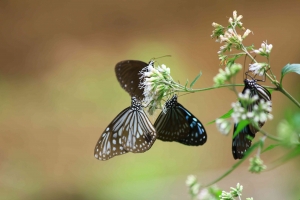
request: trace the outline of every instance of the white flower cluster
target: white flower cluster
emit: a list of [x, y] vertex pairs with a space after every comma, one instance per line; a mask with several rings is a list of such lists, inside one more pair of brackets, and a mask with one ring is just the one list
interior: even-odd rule
[[215, 29], [212, 35], [211, 36], [212, 38], [216, 37], [217, 38], [216, 42], [225, 43], [223, 46], [221, 46], [219, 51], [218, 52], [219, 55], [221, 55], [227, 51], [231, 51], [232, 46], [233, 47], [239, 50], [242, 43], [242, 42], [252, 31], [248, 29], [243, 33], [243, 36], [237, 33], [235, 27], [239, 27], [243, 29], [241, 19], [244, 17], [241, 15], [237, 16], [237, 11], [233, 11], [233, 17], [229, 17], [229, 28], [227, 29], [220, 25], [216, 23], [211, 24]]
[[[256, 74], [260, 76], [263, 76], [265, 73], [267, 69], [268, 66], [269, 68], [269, 64], [265, 63], [252, 63], [254, 64], [250, 64], [249, 71], [250, 71], [254, 74]], [[251, 51], [262, 56], [269, 58], [271, 51], [273, 47], [273, 45], [271, 44], [268, 45], [267, 42], [263, 42], [261, 45], [261, 48], [260, 48], [256, 50]]]
[[[235, 123], [237, 123], [242, 120], [247, 120], [256, 122], [260, 122], [262, 123], [269, 119], [271, 120], [274, 117], [270, 113], [272, 110], [272, 105], [271, 101], [266, 101], [262, 99], [259, 102], [257, 94], [252, 97], [250, 97], [250, 90], [249, 92], [246, 90], [245, 94], [239, 94], [240, 101], [232, 103], [233, 111], [232, 115], [231, 116], [233, 119]], [[250, 107], [253, 109], [244, 109], [247, 108]]]
[[145, 105], [149, 105], [149, 113], [152, 114], [157, 107], [161, 107], [161, 103], [160, 103], [163, 97], [170, 92], [171, 89], [170, 84], [173, 80], [171, 76], [170, 75], [170, 68], [168, 68], [163, 64], [160, 66], [154, 67], [154, 61], [151, 61], [148, 66], [147, 66], [143, 69], [140, 71], [141, 77], [140, 76], [141, 82], [139, 86], [139, 87], [144, 90], [143, 93], [144, 97], [143, 102]]
[[273, 45], [271, 44], [268, 45], [267, 42], [263, 42], [261, 45], [261, 46], [262, 47], [257, 50], [253, 50], [254, 53], [264, 56], [269, 57], [269, 55], [273, 47]]
[[254, 74], [256, 74], [260, 76], [263, 76], [266, 70], [265, 71], [265, 67], [269, 66], [268, 65], [267, 63], [252, 63], [254, 64], [250, 64], [249, 71], [250, 71]]

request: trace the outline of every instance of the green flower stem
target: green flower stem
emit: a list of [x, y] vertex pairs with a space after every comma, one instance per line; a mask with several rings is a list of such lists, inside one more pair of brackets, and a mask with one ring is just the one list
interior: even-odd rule
[[254, 123], [251, 124], [254, 126], [258, 131], [259, 129], [259, 133], [260, 132], [265, 136], [270, 139], [275, 141], [280, 142], [281, 140], [275, 136], [271, 135], [270, 135]]
[[223, 85], [210, 87], [206, 88], [197, 89], [185, 88], [184, 86], [183, 91], [176, 90], [179, 92], [190, 92], [192, 93], [197, 92], [210, 90], [215, 89], [227, 87], [240, 86], [244, 86], [244, 84], [225, 84]]
[[299, 107], [297, 108], [300, 108], [300, 103], [292, 96], [282, 87], [280, 86], [276, 89], [285, 95], [287, 97], [295, 104]]

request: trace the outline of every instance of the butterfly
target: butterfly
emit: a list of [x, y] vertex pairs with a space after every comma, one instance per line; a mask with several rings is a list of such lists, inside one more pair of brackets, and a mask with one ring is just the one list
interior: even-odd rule
[[177, 95], [173, 95], [173, 97], [167, 101], [165, 105], [166, 113], [162, 111], [156, 120], [154, 126], [157, 132], [157, 139], [164, 141], [171, 141], [169, 142], [175, 141], [187, 145], [192, 146], [196, 146], [203, 145], [207, 139], [207, 135], [204, 127], [200, 121], [177, 101]]
[[131, 97], [135, 97], [139, 100], [142, 100], [144, 97], [143, 93], [143, 89], [139, 87], [140, 82], [142, 82], [140, 72], [141, 71], [146, 67], [154, 64], [154, 60], [151, 60], [148, 64], [142, 61], [134, 60], [125, 60], [116, 64], [115, 68], [115, 72], [118, 80], [122, 88], [129, 93]]
[[156, 139], [156, 133], [155, 129], [151, 123], [147, 116], [143, 110], [142, 106], [136, 97], [131, 97], [131, 105], [118, 114], [114, 120], [109, 124], [100, 137], [95, 147], [94, 151], [94, 155], [97, 159], [102, 160], [107, 160], [115, 156], [124, 154], [128, 152], [139, 153], [143, 153], [151, 148]]
[[[234, 159], [242, 159], [246, 150], [251, 147], [251, 139], [248, 138], [254, 138], [256, 133], [259, 131], [251, 124], [249, 124], [243, 128], [236, 136], [233, 140], [232, 143], [232, 152]], [[262, 99], [267, 102], [267, 101], [271, 101], [271, 93], [265, 88], [257, 83], [257, 80], [253, 79], [254, 80], [245, 79], [244, 82], [245, 86], [242, 92], [244, 94], [247, 89], [251, 90], [250, 91], [250, 97], [253, 97], [254, 95], [258, 95], [258, 100], [248, 106], [247, 109], [248, 111], [252, 111], [254, 105], [259, 103]], [[235, 123], [237, 124], [234, 124], [234, 129], [233, 133], [234, 133], [239, 123]], [[264, 124], [264, 122], [259, 122], [258, 125], [261, 128]]]

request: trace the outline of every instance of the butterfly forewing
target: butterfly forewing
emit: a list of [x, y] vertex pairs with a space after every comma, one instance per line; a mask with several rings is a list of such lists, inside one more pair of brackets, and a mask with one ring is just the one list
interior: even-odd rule
[[94, 154], [97, 159], [102, 160], [107, 160], [115, 156], [123, 154], [129, 152], [137, 153], [141, 153], [146, 151], [151, 148], [156, 138], [156, 134], [155, 130], [150, 121], [144, 112], [141, 106], [138, 102], [135, 97], [132, 97], [132, 105], [124, 110], [110, 123], [101, 136], [97, 143], [95, 147]]
[[157, 133], [157, 138], [163, 141], [175, 141], [186, 145], [195, 146], [203, 145], [207, 139], [207, 135], [205, 130], [201, 122], [185, 108], [181, 104], [177, 102], [177, 97], [175, 94], [171, 99], [166, 102], [166, 113], [161, 112], [154, 125], [156, 129]]
[[115, 68], [115, 72], [118, 80], [122, 88], [127, 91], [130, 95], [131, 97], [135, 97], [140, 100], [144, 99], [143, 98], [143, 89], [139, 89], [140, 80], [140, 76], [142, 76], [138, 73], [145, 67], [149, 65], [148, 64], [144, 62], [136, 60], [126, 60], [120, 62], [116, 64]]
[[124, 117], [131, 111], [130, 107], [129, 107], [125, 109], [108, 125], [108, 126], [103, 133], [99, 139], [95, 147], [94, 154], [97, 159], [102, 160], [107, 160], [117, 155], [121, 155], [122, 154], [127, 153], [122, 144], [121, 138], [123, 130], [124, 121]]

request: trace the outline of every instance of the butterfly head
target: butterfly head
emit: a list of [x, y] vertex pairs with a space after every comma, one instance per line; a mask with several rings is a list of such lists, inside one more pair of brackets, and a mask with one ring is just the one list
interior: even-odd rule
[[148, 64], [148, 66], [150, 66], [154, 67], [155, 60], [153, 59], [151, 59]]
[[131, 100], [131, 108], [134, 110], [138, 110], [142, 109], [142, 105], [141, 104], [137, 99], [136, 97], [132, 97]]
[[254, 78], [253, 80], [245, 79], [244, 81], [245, 87], [251, 89], [255, 88], [255, 86], [257, 83], [255, 82], [257, 82]]

